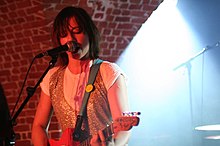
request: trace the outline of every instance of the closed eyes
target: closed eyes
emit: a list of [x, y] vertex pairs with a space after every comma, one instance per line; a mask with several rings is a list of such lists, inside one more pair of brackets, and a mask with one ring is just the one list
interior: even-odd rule
[[82, 33], [82, 29], [78, 26], [76, 27], [71, 27], [73, 28], [69, 31], [74, 34], [78, 34]]

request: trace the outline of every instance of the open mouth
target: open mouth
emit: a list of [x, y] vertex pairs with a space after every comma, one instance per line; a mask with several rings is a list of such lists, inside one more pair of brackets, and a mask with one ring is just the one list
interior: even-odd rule
[[68, 51], [73, 53], [73, 54], [78, 52], [78, 51], [82, 49], [82, 45], [76, 41], [74, 40], [67, 42], [68, 48], [69, 48]]

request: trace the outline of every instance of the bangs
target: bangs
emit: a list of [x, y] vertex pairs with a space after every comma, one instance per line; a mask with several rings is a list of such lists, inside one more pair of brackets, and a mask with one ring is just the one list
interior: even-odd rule
[[[58, 44], [60, 45], [59, 39], [62, 38], [66, 37], [68, 35], [68, 31], [70, 31], [70, 26], [71, 28], [70, 22], [69, 24], [70, 19], [74, 17], [76, 21], [79, 24], [80, 23], [78, 17], [75, 17], [75, 15], [69, 15], [69, 16], [65, 18], [66, 17], [60, 17], [60, 19], [55, 20], [53, 28], [53, 37]], [[83, 32], [85, 32], [82, 26], [79, 25], [78, 32], [76, 34]]]
[[55, 40], [59, 42], [59, 38], [62, 38], [67, 36], [67, 34], [69, 27], [68, 29], [69, 25], [69, 19], [71, 18], [64, 18], [66, 19], [61, 18], [61, 19], [56, 21], [55, 23], [54, 21], [54, 28], [53, 33], [55, 39], [57, 39]]
[[[70, 6], [61, 10], [56, 17], [54, 21], [53, 26], [52, 37], [54, 45], [59, 46], [57, 45], [61, 45], [60, 42], [60, 38], [66, 37], [69, 33], [70, 31], [71, 35], [82, 33], [83, 33], [88, 35], [90, 48], [89, 49], [89, 55], [91, 59], [94, 59], [99, 57], [99, 47], [100, 35], [98, 30], [96, 26], [92, 20], [90, 16], [84, 9], [77, 7]], [[70, 23], [69, 23], [71, 18], [72, 18], [74, 17], [78, 25], [78, 27], [71, 27]]]

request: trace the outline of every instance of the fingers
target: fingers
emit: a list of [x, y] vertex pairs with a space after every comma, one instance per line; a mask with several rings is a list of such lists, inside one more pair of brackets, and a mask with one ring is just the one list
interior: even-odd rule
[[97, 142], [99, 138], [98, 134], [94, 135], [93, 135], [90, 141], [90, 144], [92, 144]]
[[97, 132], [99, 133], [95, 135], [94, 134], [91, 140], [90, 141], [91, 146], [106, 146], [106, 138], [101, 130]]
[[99, 132], [98, 130], [98, 135], [101, 142], [106, 142], [106, 138], [103, 133], [101, 129]]

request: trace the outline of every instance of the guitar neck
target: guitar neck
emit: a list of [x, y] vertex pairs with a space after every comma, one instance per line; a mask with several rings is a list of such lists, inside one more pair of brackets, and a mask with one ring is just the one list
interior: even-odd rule
[[[112, 137], [114, 133], [116, 133], [120, 131], [126, 131], [130, 130], [133, 126], [137, 126], [139, 123], [139, 117], [133, 116], [123, 116], [125, 117], [121, 117], [114, 121], [115, 122], [109, 125], [104, 129], [102, 131], [104, 137], [107, 138], [107, 139]], [[74, 129], [72, 128], [67, 128], [63, 133], [60, 139], [61, 140], [55, 140], [51, 139], [49, 140], [50, 146], [60, 146], [64, 145], [69, 146], [88, 146], [90, 142], [91, 138], [92, 137], [90, 137], [82, 142], [81, 143], [74, 141], [73, 140], [72, 135], [74, 131]]]
[[126, 131], [130, 130], [133, 126], [137, 126], [139, 123], [139, 117], [135, 116], [127, 116], [129, 117], [124, 116], [126, 117], [121, 117], [117, 119], [111, 124], [107, 126], [103, 131], [102, 129], [102, 133], [103, 133], [105, 137], [110, 137], [115, 133], [119, 132], [120, 131]]

